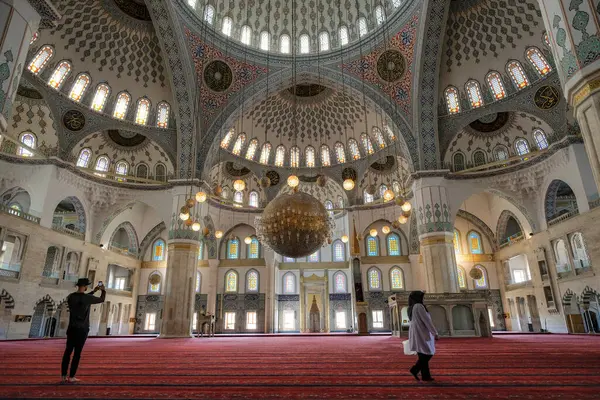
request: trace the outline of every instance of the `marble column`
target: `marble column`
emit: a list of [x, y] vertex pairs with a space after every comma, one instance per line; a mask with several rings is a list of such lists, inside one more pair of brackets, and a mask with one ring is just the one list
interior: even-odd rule
[[26, 59], [32, 37], [38, 28], [40, 17], [37, 11], [26, 0], [0, 0], [0, 134], [6, 132], [8, 119], [11, 115], [12, 107]]
[[572, 108], [579, 124], [597, 187], [600, 187], [600, 131], [598, 127], [600, 123], [600, 8], [590, 0], [586, 1], [566, 0], [539, 0], [541, 9], [553, 54], [562, 84], [565, 97]]
[[424, 266], [425, 281], [428, 287], [423, 289], [435, 293], [455, 293], [459, 291], [457, 277], [457, 266], [453, 243], [453, 231], [452, 214], [450, 209], [445, 181], [442, 177], [423, 177], [415, 180], [413, 184], [413, 191], [415, 195], [413, 201], [413, 212], [416, 213], [419, 236], [421, 247], [422, 262]]

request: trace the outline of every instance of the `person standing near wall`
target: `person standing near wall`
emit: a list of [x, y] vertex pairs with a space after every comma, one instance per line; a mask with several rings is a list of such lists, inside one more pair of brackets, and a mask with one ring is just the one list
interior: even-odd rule
[[[72, 293], [68, 296], [67, 301], [70, 313], [69, 323], [67, 331], [67, 337], [66, 348], [63, 356], [61, 370], [61, 383], [75, 383], [81, 381], [75, 377], [79, 363], [82, 350], [86, 341], [90, 327], [89, 317], [91, 305], [105, 302], [106, 292], [105, 287], [100, 282], [90, 294], [85, 293], [91, 283], [88, 278], [81, 278], [76, 282], [77, 291]], [[71, 364], [70, 375], [67, 378], [67, 372], [69, 367], [70, 357], [74, 350], [74, 355]], [[100, 289], [102, 295], [98, 298], [93, 294]]]
[[409, 334], [409, 344], [410, 350], [416, 352], [418, 356], [418, 362], [410, 369], [410, 373], [414, 376], [416, 380], [419, 380], [418, 374], [421, 373], [421, 377], [423, 381], [434, 381], [430, 373], [429, 362], [435, 353], [435, 340], [438, 340], [438, 334], [436, 329], [432, 322], [430, 315], [423, 303], [425, 293], [421, 291], [412, 291], [409, 296], [408, 316], [410, 321]]

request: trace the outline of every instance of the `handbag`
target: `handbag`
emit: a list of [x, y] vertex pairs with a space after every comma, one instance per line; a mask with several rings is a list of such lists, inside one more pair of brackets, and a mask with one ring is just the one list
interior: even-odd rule
[[413, 351], [410, 349], [409, 340], [406, 340], [401, 343], [403, 343], [404, 353], [406, 355], [415, 355], [418, 354], [414, 351]]

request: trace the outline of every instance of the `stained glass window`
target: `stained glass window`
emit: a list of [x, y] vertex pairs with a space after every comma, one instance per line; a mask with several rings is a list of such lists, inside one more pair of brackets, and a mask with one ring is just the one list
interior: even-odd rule
[[246, 292], [258, 292], [259, 279], [259, 275], [257, 271], [255, 270], [251, 270], [247, 273], [246, 278]]
[[390, 274], [391, 289], [394, 290], [400, 290], [404, 289], [403, 275], [402, 270], [398, 267], [396, 266], [391, 269]]
[[487, 275], [485, 268], [479, 265], [477, 265], [473, 268], [480, 270], [482, 275], [480, 279], [475, 280], [475, 288], [478, 289], [484, 289], [488, 288]]
[[[21, 143], [28, 147], [28, 148], [35, 149], [36, 145], [36, 138], [33, 134], [29, 133], [25, 133], [23, 134], [22, 134], [20, 139]], [[20, 146], [18, 152], [19, 155], [25, 157], [29, 157], [33, 156], [33, 153], [24, 147]]]
[[228, 241], [227, 246], [227, 259], [239, 259], [239, 239], [237, 238], [233, 238]]
[[209, 5], [206, 5], [204, 12], [204, 21], [211, 25], [214, 23], [214, 19], [215, 11], [214, 7], [212, 5], [208, 4]]
[[230, 36], [232, 32], [232, 21], [230, 17], [224, 17], [222, 21], [222, 33], [226, 36]]
[[480, 234], [476, 232], [472, 231], [468, 234], [468, 239], [470, 251], [471, 254], [483, 254], [482, 242]]
[[374, 197], [373, 195], [368, 193], [366, 188], [363, 192], [363, 196], [364, 204], [372, 203], [374, 201]]
[[260, 49], [266, 51], [268, 51], [270, 48], [270, 35], [268, 32], [264, 31], [262, 31], [260, 37]]
[[367, 255], [370, 256], [379, 256], [379, 247], [378, 238], [376, 237], [368, 236], [367, 239]]
[[167, 128], [169, 116], [170, 108], [169, 104], [165, 102], [162, 102], [158, 104], [157, 111], [157, 117], [156, 126], [159, 128]]
[[154, 242], [153, 246], [152, 255], [152, 261], [163, 261], [165, 258], [165, 244], [164, 240], [160, 239], [159, 239]]
[[378, 147], [382, 149], [386, 147], [386, 143], [384, 139], [383, 135], [381, 131], [378, 127], [373, 127], [372, 132], [375, 139], [375, 141]]
[[57, 66], [51, 76], [48, 82], [48, 85], [55, 89], [59, 89], [64, 81], [66, 77], [69, 73], [71, 69], [70, 63], [66, 61], [61, 61]]
[[368, 270], [368, 279], [369, 289], [372, 290], [381, 290], [381, 272], [376, 268], [374, 267]]
[[253, 139], [249, 142], [248, 149], [247, 147], [245, 158], [249, 160], [253, 160], [258, 146], [258, 141], [257, 139]]
[[[160, 281], [161, 277], [159, 273], [154, 273], [149, 276], [149, 284], [148, 291], [152, 293], [160, 293]], [[153, 283], [154, 279], [159, 281], [157, 283]]]
[[402, 192], [400, 184], [398, 181], [393, 181], [392, 185], [392, 189], [395, 194], [400, 195], [402, 194]]
[[394, 233], [390, 233], [387, 238], [387, 246], [388, 256], [397, 256], [401, 255], [400, 244], [400, 239], [398, 235]]
[[231, 142], [235, 133], [234, 129], [232, 127], [223, 138], [221, 142], [221, 147], [225, 149], [228, 149]]
[[305, 152], [305, 159], [306, 167], [310, 168], [315, 167], [315, 149], [311, 146], [310, 145], [306, 147]]
[[520, 89], [527, 87], [529, 84], [528, 78], [527, 78], [520, 62], [518, 61], [512, 61], [507, 65], [507, 69], [516, 87]]
[[345, 26], [341, 26], [339, 29], [339, 38], [340, 46], [342, 46], [347, 45], [349, 41], [349, 37], [348, 28]]
[[348, 146], [351, 157], [355, 160], [361, 159], [361, 155], [359, 150], [358, 143], [355, 139], [351, 138], [348, 142]]
[[90, 77], [86, 74], [79, 74], [75, 82], [72, 87], [69, 97], [76, 102], [80, 101], [88, 86], [90, 82]]
[[497, 101], [498, 100], [503, 99], [506, 95], [504, 86], [500, 73], [493, 71], [488, 74], [486, 78], [491, 91]]
[[234, 144], [232, 151], [235, 155], [240, 155], [242, 149], [244, 145], [246, 140], [246, 136], [245, 133], [240, 133], [242, 134], [239, 134]]
[[34, 43], [39, 37], [39, 33], [37, 30], [32, 36], [30, 40], [30, 45]]
[[264, 143], [261, 149], [260, 157], [259, 162], [262, 164], [268, 164], [269, 162], [270, 156], [270, 152], [272, 147], [270, 143], [266, 142], [268, 143]]
[[341, 142], [337, 142], [335, 145], [335, 150], [338, 163], [344, 163], [346, 162], [346, 158], [344, 146]]
[[322, 145], [321, 148], [321, 162], [322, 166], [330, 166], [331, 164], [330, 154], [330, 150], [328, 146], [326, 145]]
[[307, 257], [307, 262], [319, 262], [319, 250], [316, 251], [316, 252], [312, 254]]
[[515, 143], [515, 148], [518, 155], [522, 156], [528, 154], [530, 151], [528, 142], [524, 139], [518, 139]]
[[500, 161], [508, 159], [508, 152], [505, 146], [499, 145], [494, 150], [494, 156], [497, 161]]
[[385, 184], [381, 184], [379, 188], [379, 198], [383, 200], [384, 194], [388, 189], [386, 185]]
[[241, 207], [243, 202], [243, 193], [240, 191], [235, 191], [233, 197], [234, 207]]
[[552, 70], [546, 59], [539, 49], [532, 47], [527, 50], [526, 54], [528, 59], [531, 63], [536, 69], [541, 76], [545, 76]]
[[251, 241], [251, 242], [248, 248], [248, 258], [253, 259], [258, 259], [259, 257], [259, 242], [257, 238], [252, 236]]
[[365, 154], [370, 155], [374, 153], [374, 150], [372, 142], [370, 138], [366, 133], [362, 133], [360, 137], [363, 147]]
[[455, 153], [453, 156], [453, 167], [455, 172], [460, 171], [465, 169], [465, 158], [463, 154], [461, 153]]
[[338, 240], [333, 243], [333, 261], [336, 262], [340, 262], [345, 261], [345, 250], [344, 243], [340, 240]]
[[299, 166], [300, 153], [300, 149], [296, 146], [292, 146], [290, 150], [290, 167], [294, 168], [298, 168]]
[[88, 168], [90, 160], [92, 154], [90, 149], [86, 148], [85, 148], [80, 151], [76, 165], [78, 167]]
[[289, 294], [295, 293], [296, 289], [296, 279], [295, 275], [291, 272], [289, 272], [284, 275], [283, 279], [283, 283], [284, 293]]
[[109, 92], [110, 94], [110, 89], [108, 85], [104, 84], [99, 84], [96, 88], [96, 92], [95, 92], [91, 107], [94, 111], [101, 112], [103, 111]]
[[549, 36], [547, 32], [544, 32], [543, 37], [543, 39], [545, 43], [549, 48], [551, 44], [550, 43]]
[[95, 170], [102, 172], [107, 172], [110, 164], [108, 157], [104, 156], [100, 156], [99, 158], [98, 156], [96, 163]]
[[126, 115], [129, 103], [131, 99], [130, 95], [125, 92], [121, 92], [117, 97], [117, 101], [114, 108], [113, 117], [119, 119], [123, 119]]
[[358, 26], [359, 36], [362, 37], [368, 33], [368, 27], [366, 19], [364, 17], [360, 17], [358, 21]]
[[534, 130], [533, 135], [536, 145], [539, 150], [542, 150], [548, 148], [548, 142], [545, 134], [542, 129], [538, 129]]
[[[324, 204], [325, 208], [328, 210], [332, 210], [333, 208], [333, 204], [330, 200], [326, 200]], [[330, 211], [328, 212], [330, 217], [333, 217], [334, 214], [333, 211]]]
[[196, 293], [200, 293], [201, 289], [201, 273], [199, 272], [197, 272], [196, 277], [195, 287], [195, 291]]
[[479, 83], [475, 80], [471, 80], [467, 82], [465, 86], [470, 102], [472, 108], [477, 108], [483, 105], [483, 100]]
[[128, 166], [127, 162], [123, 161], [118, 161], [115, 168], [115, 173], [119, 175], [127, 175], [129, 166]]
[[290, 52], [290, 38], [288, 35], [284, 34], [285, 35], [281, 35], [280, 40], [280, 52], [284, 54], [289, 54]]
[[38, 52], [34, 58], [29, 65], [28, 68], [33, 74], [38, 74], [40, 71], [47, 63], [53, 55], [54, 51], [52, 47], [48, 46], [43, 46]]
[[247, 45], [251, 45], [251, 40], [252, 32], [250, 27], [246, 25], [242, 27], [241, 32], [240, 40], [243, 44]]
[[304, 34], [302, 35], [301, 35], [299, 39], [300, 47], [300, 53], [302, 54], [306, 54], [310, 52], [310, 39], [308, 35]]
[[136, 123], [140, 125], [146, 125], [150, 110], [150, 102], [147, 98], [142, 98], [138, 100], [137, 105], [136, 119]]
[[453, 241], [454, 249], [456, 254], [460, 254], [461, 253], [460, 234], [458, 230], [456, 229], [454, 229], [454, 234]]
[[450, 114], [455, 114], [460, 112], [460, 103], [458, 91], [455, 87], [449, 87], [445, 90], [445, 94], [447, 105], [448, 110]]
[[473, 160], [474, 166], [478, 166], [485, 165], [486, 163], [486, 157], [484, 152], [480, 150], [473, 152]]
[[284, 163], [285, 155], [285, 148], [283, 145], [279, 145], [276, 150], [275, 159], [275, 166], [282, 167]]
[[458, 283], [460, 289], [465, 289], [467, 288], [466, 281], [466, 274], [463, 268], [459, 266], [457, 271]]
[[225, 277], [225, 285], [226, 287], [225, 291], [228, 292], [237, 292], [238, 288], [238, 276], [237, 272], [233, 271], [228, 271]]
[[390, 141], [394, 141], [396, 138], [395, 134], [391, 128], [388, 124], [384, 124], [384, 129], [388, 138]]
[[251, 191], [249, 195], [249, 206], [252, 207], [258, 207], [259, 204], [258, 193], [254, 191]]
[[327, 51], [330, 49], [330, 45], [329, 34], [326, 32], [321, 32], [319, 36], [319, 45], [320, 51]]
[[385, 13], [383, 7], [379, 6], [378, 5], [375, 9], [375, 18], [378, 25], [380, 25], [384, 23], [386, 18]]
[[346, 275], [343, 271], [339, 271], [334, 274], [334, 293], [346, 293], [347, 291], [346, 279]]

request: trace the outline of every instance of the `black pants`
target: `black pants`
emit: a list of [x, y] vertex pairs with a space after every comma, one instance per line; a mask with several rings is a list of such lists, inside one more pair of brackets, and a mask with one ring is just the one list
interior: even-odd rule
[[71, 354], [74, 350], [74, 355], [71, 364], [70, 377], [74, 377], [77, 371], [82, 351], [88, 335], [88, 329], [83, 329], [69, 328], [67, 331], [67, 339], [65, 352], [64, 352], [62, 361], [61, 376], [66, 376], [69, 365]]
[[431, 378], [429, 366], [429, 361], [434, 355], [430, 355], [421, 353], [417, 353], [418, 355], [418, 360], [416, 364], [411, 368], [411, 372], [413, 372], [416, 376], [420, 371], [422, 379], [427, 380]]

